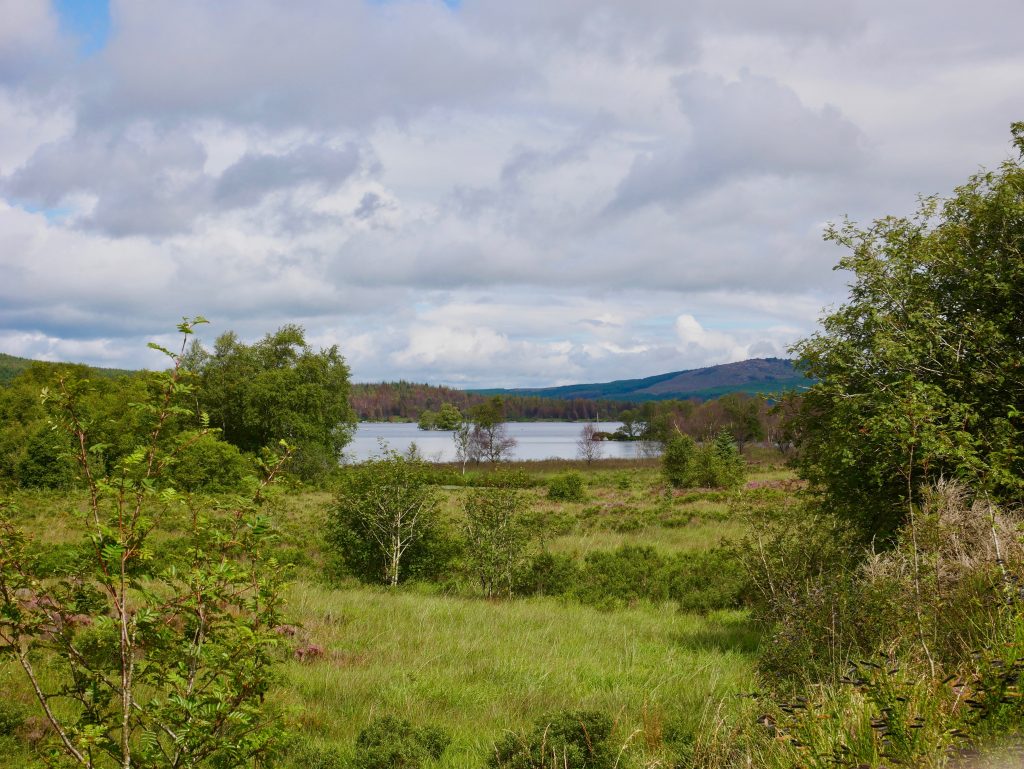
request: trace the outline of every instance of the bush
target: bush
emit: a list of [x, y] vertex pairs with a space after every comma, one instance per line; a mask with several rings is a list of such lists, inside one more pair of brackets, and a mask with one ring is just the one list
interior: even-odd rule
[[348, 763], [339, 751], [333, 748], [320, 746], [310, 743], [298, 735], [288, 749], [288, 761], [287, 766], [297, 769], [348, 769]]
[[898, 653], [906, 662], [928, 662], [950, 669], [971, 663], [971, 651], [987, 646], [1005, 623], [1007, 594], [1011, 591], [1010, 576], [1024, 571], [1024, 550], [1017, 525], [981, 501], [970, 501], [964, 489], [948, 482], [921, 493], [922, 503], [911, 522], [896, 532], [895, 547], [889, 551], [859, 555], [853, 544], [857, 533], [853, 525], [825, 515], [798, 514], [763, 523], [757, 540], [746, 539], [740, 549], [756, 596], [755, 615], [769, 632], [759, 664], [772, 673], [799, 678], [826, 678], [842, 672], [848, 659]]
[[585, 500], [584, 481], [581, 474], [574, 472], [569, 472], [554, 478], [549, 482], [547, 495], [549, 499], [566, 502], [581, 502]]
[[341, 476], [339, 494], [329, 515], [326, 539], [349, 573], [363, 580], [393, 585], [413, 577], [431, 577], [441, 573], [454, 553], [455, 545], [443, 526], [438, 513], [438, 500], [430, 484], [430, 468], [419, 458], [410, 458], [391, 452], [387, 456], [346, 468]]
[[746, 572], [734, 551], [723, 548], [717, 548], [705, 551], [698, 551], [677, 555], [668, 566], [668, 597], [677, 602], [681, 611], [704, 613], [721, 609], [738, 608], [747, 603], [750, 597], [750, 588]]
[[662, 459], [662, 469], [667, 481], [674, 487], [680, 488], [693, 485], [690, 480], [691, 476], [691, 465], [696, 446], [692, 438], [687, 435], [677, 434], [665, 443]]
[[524, 499], [521, 493], [506, 489], [478, 490], [465, 498], [465, 557], [470, 571], [479, 581], [481, 589], [488, 599], [499, 592], [512, 596], [514, 576], [521, 563], [530, 540], [530, 532], [523, 522]]
[[586, 555], [573, 595], [584, 603], [600, 606], [609, 606], [632, 603], [643, 600], [655, 602], [662, 602], [668, 599], [668, 583], [666, 571], [667, 560], [652, 547], [624, 546], [613, 552], [594, 551]]
[[209, 433], [196, 438], [188, 435], [183, 436], [184, 445], [169, 473], [169, 477], [173, 485], [180, 490], [190, 492], [212, 492], [217, 493], [237, 491], [241, 489], [245, 477], [251, 473], [252, 468], [238, 448]]
[[577, 710], [561, 712], [538, 721], [527, 735], [510, 734], [496, 744], [488, 764], [496, 769], [611, 769], [617, 764], [618, 752], [610, 743], [613, 721], [607, 714], [593, 711]]
[[354, 769], [418, 769], [429, 760], [438, 760], [451, 741], [450, 735], [441, 728], [432, 726], [414, 727], [409, 721], [391, 716], [385, 716], [375, 720], [358, 735], [353, 763]]
[[671, 485], [678, 488], [694, 487], [711, 488], [736, 488], [742, 484], [746, 473], [746, 464], [730, 433], [722, 431], [714, 440], [698, 446], [687, 435], [677, 435], [667, 442], [662, 459], [663, 474]]
[[578, 578], [578, 566], [571, 556], [543, 551], [526, 562], [515, 575], [513, 588], [515, 595], [564, 595], [570, 591]]

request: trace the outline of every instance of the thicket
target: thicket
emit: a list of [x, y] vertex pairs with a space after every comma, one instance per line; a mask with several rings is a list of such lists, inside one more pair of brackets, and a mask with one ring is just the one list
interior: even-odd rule
[[736, 488], [743, 484], [746, 474], [746, 463], [730, 433], [722, 431], [712, 440], [697, 445], [688, 435], [677, 434], [666, 441], [662, 457], [662, 467], [665, 478], [675, 488]]
[[[190, 445], [174, 427], [195, 419], [190, 403], [194, 393], [182, 368], [182, 356], [167, 351], [173, 368], [148, 380], [155, 386], [129, 408], [145, 439], [113, 464], [99, 463], [107, 447], [93, 439], [93, 416], [86, 408], [90, 384], [63, 371], [42, 399], [53, 430], [71, 445], [88, 501], [76, 522], [85, 532], [72, 557], [58, 563], [40, 557], [45, 552], [18, 527], [19, 510], [7, 500], [0, 502], [0, 655], [13, 661], [32, 690], [44, 724], [36, 750], [88, 769], [107, 767], [249, 766], [274, 755], [280, 738], [279, 726], [264, 702], [273, 680], [272, 668], [281, 637], [272, 630], [279, 622], [280, 568], [267, 554], [274, 533], [260, 509], [265, 487], [280, 473], [287, 451], [253, 484], [254, 498], [215, 513], [178, 494], [164, 476]], [[183, 545], [171, 559], [154, 558], [157, 540], [174, 508], [186, 514], [178, 539]], [[187, 338], [199, 318], [178, 327]], [[205, 436], [201, 430], [192, 435], [192, 444]]]
[[[795, 346], [808, 374], [818, 379], [792, 411], [791, 431], [799, 450], [795, 463], [811, 491], [803, 507], [757, 520], [739, 551], [755, 594], [754, 614], [767, 636], [759, 662], [771, 692], [758, 700], [758, 725], [722, 725], [734, 738], [716, 750], [694, 749], [703, 766], [754, 759], [764, 766], [943, 766], [998, 735], [1019, 734], [1024, 720], [1024, 612], [1020, 506], [1024, 498], [1024, 409], [1024, 293], [1024, 167], [1015, 159], [974, 177], [948, 200], [926, 199], [914, 218], [885, 218], [862, 230], [849, 223], [827, 234], [851, 252], [839, 264], [854, 273], [849, 301], [823, 320], [821, 332]], [[1013, 125], [1014, 145], [1024, 159], [1024, 124]]]

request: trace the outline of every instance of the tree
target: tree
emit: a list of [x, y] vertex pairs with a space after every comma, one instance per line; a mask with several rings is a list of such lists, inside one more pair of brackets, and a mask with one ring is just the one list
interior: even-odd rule
[[404, 456], [392, 451], [381, 458], [372, 460], [347, 468], [342, 478], [339, 493], [329, 516], [328, 539], [344, 558], [349, 568], [359, 575], [394, 587], [402, 579], [403, 567], [409, 556], [427, 556], [430, 543], [438, 534], [438, 501], [431, 486], [427, 466], [418, 456]]
[[418, 421], [418, 429], [428, 431], [438, 429], [437, 420], [438, 422], [438, 413], [425, 408], [420, 414]]
[[522, 493], [507, 489], [480, 489], [467, 497], [465, 503], [465, 515], [466, 558], [470, 569], [480, 581], [481, 588], [488, 599], [500, 590], [511, 597], [514, 576], [523, 559], [529, 540], [529, 533], [521, 520], [524, 501]]
[[692, 470], [691, 466], [696, 448], [694, 441], [687, 435], [678, 433], [665, 443], [662, 458], [662, 467], [663, 473], [670, 484], [675, 487], [685, 487], [691, 485]]
[[602, 458], [604, 447], [601, 437], [598, 436], [598, 431], [594, 424], [589, 422], [583, 425], [580, 436], [577, 441], [577, 456], [586, 461], [589, 466], [593, 461]]
[[462, 473], [464, 476], [467, 463], [471, 461], [476, 462], [480, 461], [477, 442], [473, 441], [473, 426], [471, 422], [466, 421], [462, 421], [458, 427], [453, 431], [453, 440], [455, 445], [456, 461], [460, 463], [462, 468]]
[[[1007, 161], [996, 171], [978, 173], [948, 199], [926, 198], [913, 218], [884, 217], [863, 230], [848, 222], [828, 230], [826, 238], [849, 250], [838, 266], [853, 273], [848, 301], [822, 321], [822, 330], [794, 346], [806, 374], [818, 380], [805, 394], [795, 423], [799, 469], [826, 505], [858, 523], [865, 537], [891, 535], [920, 500], [921, 489], [941, 478], [956, 478], [994, 500], [1019, 502], [1024, 494], [1024, 451], [1021, 439], [1024, 410], [1024, 170], [1020, 159]], [[1013, 142], [1024, 159], [1024, 122], [1013, 125]]]
[[355, 427], [355, 416], [348, 402], [349, 370], [336, 346], [315, 353], [306, 343], [303, 328], [287, 324], [254, 344], [246, 345], [231, 331], [220, 335], [211, 354], [196, 343], [184, 363], [199, 374], [198, 400], [202, 408], [208, 412], [211, 425], [221, 429], [223, 438], [243, 451], [255, 452], [283, 438], [295, 447], [296, 455], [290, 469], [301, 477], [313, 479], [336, 467], [341, 451], [350, 439]]
[[462, 413], [456, 406], [450, 403], [443, 403], [437, 414], [436, 421], [436, 429], [444, 431], [453, 431], [457, 430], [464, 420]]
[[[165, 430], [172, 421], [197, 418], [189, 402], [195, 395], [181, 369], [182, 357], [164, 350], [173, 359], [173, 369], [153, 376], [161, 385], [148, 400], [127, 405], [147, 427], [144, 441], [103, 475], [96, 474], [92, 456], [103, 449], [90, 438], [91, 415], [81, 408], [89, 383], [62, 373], [44, 398], [54, 430], [69, 437], [88, 498], [80, 523], [85, 528], [82, 551], [88, 555], [54, 577], [39, 560], [38, 550], [14, 524], [15, 514], [10, 503], [0, 504], [0, 653], [12, 657], [23, 672], [52, 731], [53, 746], [74, 765], [92, 769], [111, 767], [148, 769], [249, 766], [272, 753], [280, 731], [262, 704], [271, 683], [280, 600], [279, 568], [263, 554], [273, 532], [258, 511], [263, 489], [279, 472], [289, 453], [269, 465], [253, 501], [224, 514], [211, 515], [169, 487], [164, 473], [188, 444]], [[187, 523], [180, 553], [168, 566], [157, 567], [150, 544], [156, 534], [173, 535], [159, 527], [169, 505], [186, 505]], [[186, 339], [200, 318], [179, 325]]]
[[488, 401], [473, 408], [470, 413], [473, 427], [470, 437], [472, 453], [479, 459], [486, 459], [492, 463], [496, 463], [511, 457], [517, 443], [516, 439], [510, 436], [504, 421], [504, 402], [498, 395]]

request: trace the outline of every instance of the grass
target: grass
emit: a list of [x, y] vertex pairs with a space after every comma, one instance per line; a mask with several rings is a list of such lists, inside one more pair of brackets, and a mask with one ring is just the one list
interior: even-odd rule
[[[304, 640], [322, 645], [328, 654], [313, 663], [290, 662], [285, 669], [282, 701], [296, 708], [303, 732], [346, 748], [372, 717], [391, 713], [418, 723], [443, 725], [455, 738], [440, 767], [478, 766], [493, 743], [506, 729], [521, 729], [541, 715], [565, 708], [589, 707], [617, 715], [626, 732], [666, 723], [681, 734], [692, 730], [706, 700], [744, 691], [751, 687], [753, 635], [741, 613], [727, 611], [702, 618], [649, 606], [606, 613], [553, 599], [533, 599], [500, 603], [364, 588], [336, 592], [299, 583], [292, 588], [289, 602], [292, 614], [303, 625]], [[656, 744], [653, 732], [645, 744]]]
[[[308, 743], [350, 754], [356, 735], [375, 716], [389, 714], [449, 729], [455, 741], [437, 764], [438, 769], [482, 766], [492, 744], [508, 729], [521, 730], [543, 715], [569, 707], [605, 710], [617, 720], [616, 737], [631, 744], [647, 765], [671, 760], [675, 740], [688, 740], [696, 731], [708, 707], [752, 689], [758, 637], [742, 611], [722, 611], [703, 616], [681, 613], [674, 604], [633, 606], [604, 611], [559, 598], [537, 598], [492, 602], [473, 596], [470, 590], [447, 596], [440, 585], [408, 585], [392, 591], [349, 583], [338, 586], [325, 577], [326, 557], [319, 534], [333, 495], [323, 491], [279, 493], [267, 509], [281, 533], [278, 558], [294, 565], [287, 607], [288, 620], [299, 627], [296, 644], [316, 644], [326, 651], [317, 660], [285, 660], [273, 701], [284, 707], [290, 727]], [[738, 491], [672, 490], [665, 485], [654, 462], [604, 459], [589, 466], [577, 462], [553, 461], [516, 464], [542, 482], [569, 469], [585, 473], [588, 499], [579, 503], [551, 502], [543, 485], [523, 491], [552, 551], [580, 555], [632, 545], [649, 545], [667, 555], [705, 550], [745, 534], [742, 510], [758, 501], [786, 497], [791, 476], [775, 462], [760, 461], [750, 469], [753, 488]], [[81, 507], [77, 495], [17, 492], [21, 524], [48, 547], [77, 542], [76, 518], [66, 512]], [[462, 513], [462, 498], [473, 490], [457, 487], [440, 490], [445, 518], [456, 529]], [[9, 664], [0, 664], [0, 680], [12, 697], [30, 703], [29, 691]], [[34, 766], [19, 743], [13, 753], [0, 749], [0, 769]], [[176, 512], [167, 509], [157, 515], [164, 528], [154, 546], [176, 535]]]

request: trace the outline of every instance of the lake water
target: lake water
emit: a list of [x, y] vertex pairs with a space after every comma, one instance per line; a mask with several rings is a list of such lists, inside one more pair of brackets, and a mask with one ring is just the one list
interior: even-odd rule
[[[455, 448], [451, 432], [419, 430], [415, 423], [359, 423], [354, 439], [346, 448], [344, 454], [349, 461], [360, 461], [381, 453], [380, 445], [382, 441], [392, 450], [403, 452], [414, 442], [424, 456], [433, 461], [455, 461]], [[512, 457], [519, 460], [566, 459], [577, 459], [577, 443], [584, 423], [550, 422], [513, 422], [506, 425], [509, 433], [517, 442]], [[637, 442], [604, 441], [602, 445], [604, 458], [634, 458], [639, 455], [641, 444]], [[612, 432], [622, 425], [618, 422], [600, 422], [601, 431]]]

